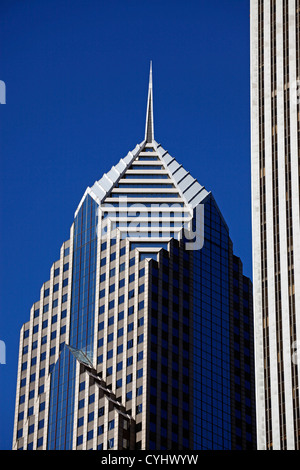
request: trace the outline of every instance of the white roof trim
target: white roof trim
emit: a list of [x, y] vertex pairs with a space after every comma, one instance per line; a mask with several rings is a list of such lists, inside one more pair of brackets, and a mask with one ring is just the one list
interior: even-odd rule
[[107, 196], [108, 194], [123, 175], [132, 162], [139, 154], [145, 145], [145, 140], [140, 144], [136, 145], [135, 149], [129, 152], [125, 158], [121, 158], [119, 162], [116, 166], [113, 166], [109, 172], [104, 174], [101, 179], [95, 182], [92, 188], [88, 187], [85, 192], [78, 206], [74, 216], [76, 219], [76, 217], [87, 194], [88, 194], [100, 205]]
[[155, 149], [163, 163], [176, 187], [178, 188], [181, 196], [183, 200], [191, 210], [193, 209], [209, 194], [205, 188], [199, 184], [197, 180], [192, 177], [175, 159], [176, 158], [171, 157], [167, 151], [163, 149], [161, 145], [154, 141], [153, 143]]

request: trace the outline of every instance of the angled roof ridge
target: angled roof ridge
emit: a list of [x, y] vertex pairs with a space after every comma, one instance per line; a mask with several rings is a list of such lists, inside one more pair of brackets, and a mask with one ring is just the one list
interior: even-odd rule
[[[177, 182], [180, 183], [184, 180], [184, 179], [190, 175], [191, 176], [192, 176], [189, 171], [185, 170], [186, 171], [186, 175], [185, 173], [182, 178]], [[180, 166], [176, 171], [175, 169], [174, 175], [180, 168], [180, 167], [184, 169], [182, 165], [180, 165]], [[194, 181], [197, 181], [195, 178]]]
[[95, 181], [94, 185], [87, 188], [76, 210], [75, 215], [75, 219], [85, 198], [88, 193], [99, 205], [100, 205], [110, 192], [115, 186], [125, 173], [132, 163], [138, 156], [145, 146], [145, 141], [140, 142], [142, 143], [136, 145], [136, 146], [133, 150], [129, 151], [127, 155], [119, 160], [119, 163], [111, 168], [107, 173], [104, 173], [100, 180]]
[[154, 145], [159, 157], [163, 163], [165, 167], [169, 173], [175, 186], [179, 189], [180, 194], [182, 198], [190, 208], [190, 209], [194, 209], [197, 205], [205, 199], [209, 193], [204, 186], [200, 185], [197, 179], [193, 178], [191, 174], [184, 169], [183, 165], [178, 163], [176, 159], [169, 154], [162, 146], [162, 145], [154, 140]]
[[[183, 166], [182, 164], [179, 164], [179, 167], [175, 170], [174, 175], [177, 171], [181, 170], [179, 169], [184, 167]], [[175, 160], [175, 159], [174, 158], [174, 160]]]
[[[103, 179], [108, 175], [104, 174], [100, 180], [96, 181], [92, 189], [97, 195], [99, 194], [98, 187], [99, 187], [106, 193], [101, 196], [100, 204], [107, 196], [116, 185], [135, 159], [137, 158], [139, 154], [144, 148], [145, 141], [141, 142], [143, 143], [137, 145], [134, 150], [128, 152], [126, 157], [120, 160], [118, 165], [112, 167], [108, 173], [111, 173], [114, 169], [118, 172], [114, 179], [110, 178], [111, 180], [111, 184], [109, 188], [105, 188]], [[120, 163], [125, 164], [121, 172], [117, 168]]]

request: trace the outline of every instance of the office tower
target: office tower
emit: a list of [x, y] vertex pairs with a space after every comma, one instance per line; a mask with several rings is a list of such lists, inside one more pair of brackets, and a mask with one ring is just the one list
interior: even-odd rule
[[299, 384], [298, 356], [300, 337], [300, 249], [299, 194], [300, 163], [299, 159], [300, 127], [299, 119], [300, 61], [300, 4], [299, 0], [251, 0], [251, 63], [252, 193], [253, 247], [253, 277], [255, 357], [258, 449], [300, 449]]
[[62, 246], [59, 259], [52, 266], [49, 280], [42, 285], [40, 298], [31, 308], [30, 321], [21, 328], [13, 449], [147, 449], [247, 449], [255, 447], [254, 364], [252, 310], [252, 286], [250, 280], [244, 276], [240, 259], [234, 256], [228, 228], [212, 195], [191, 176], [154, 138], [152, 73], [150, 69], [145, 135], [145, 139], [96, 183], [87, 189], [76, 211], [69, 239]]

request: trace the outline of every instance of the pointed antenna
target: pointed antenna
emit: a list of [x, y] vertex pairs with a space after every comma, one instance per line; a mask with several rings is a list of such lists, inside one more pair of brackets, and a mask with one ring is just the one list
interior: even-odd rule
[[145, 139], [147, 143], [151, 143], [154, 139], [154, 129], [153, 108], [153, 93], [152, 72], [152, 61], [150, 61], [150, 66], [149, 83], [148, 94], [147, 111], [146, 120], [145, 135]]

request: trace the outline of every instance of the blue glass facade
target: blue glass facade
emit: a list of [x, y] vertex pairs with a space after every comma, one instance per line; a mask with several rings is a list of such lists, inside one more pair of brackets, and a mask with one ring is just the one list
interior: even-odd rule
[[[233, 255], [232, 244], [227, 227], [212, 196], [208, 196], [204, 203], [204, 246], [200, 249], [188, 249], [187, 240], [179, 241], [173, 240], [166, 249], [160, 252], [156, 262], [152, 261], [149, 281], [151, 298], [150, 325], [150, 383], [149, 436], [148, 449], [159, 450], [171, 449], [218, 450], [255, 449], [255, 417], [253, 346], [253, 328], [251, 324], [251, 281], [242, 274], [242, 265], [239, 260], [238, 274], [241, 283], [237, 289], [234, 269], [238, 258]], [[193, 221], [193, 232], [198, 234], [196, 211]], [[244, 285], [240, 293], [238, 305], [236, 290]]]
[[76, 363], [79, 354], [84, 353], [91, 361], [93, 353], [96, 276], [97, 242], [97, 205], [90, 196], [87, 196], [80, 209], [74, 223], [73, 265], [72, 294], [69, 343], [71, 347], [65, 346], [61, 353], [52, 373], [51, 381], [48, 438], [48, 449], [64, 449], [68, 450], [72, 448]]
[[70, 333], [70, 345], [85, 352], [90, 359], [92, 359], [93, 351], [94, 332], [95, 310], [96, 269], [97, 251], [97, 230], [98, 206], [90, 196], [87, 196], [75, 220], [74, 235], [73, 261], [72, 299]]
[[193, 358], [193, 375], [194, 419], [193, 448], [198, 450], [205, 449], [211, 449], [218, 450], [231, 448], [231, 412], [230, 403], [231, 399], [230, 370], [230, 313], [229, 300], [230, 296], [229, 261], [229, 255], [230, 241], [227, 229], [212, 198], [205, 203], [205, 241], [202, 249], [193, 252], [193, 285], [194, 289], [193, 326], [194, 351]]
[[75, 390], [76, 362], [75, 356], [71, 352], [69, 348], [65, 346], [55, 366], [51, 376], [51, 386], [49, 411], [48, 444], [48, 450], [60, 449], [64, 449], [68, 450], [72, 449], [73, 425], [74, 396]]
[[147, 449], [153, 450], [180, 449], [189, 449], [189, 438], [192, 422], [189, 418], [192, 412], [190, 377], [190, 372], [192, 365], [192, 355], [190, 336], [191, 330], [190, 313], [191, 285], [192, 273], [189, 269], [190, 263], [190, 252], [185, 252], [177, 241], [172, 240], [169, 246], [169, 250], [161, 250], [158, 261], [151, 261], [150, 283], [151, 287], [150, 332], [149, 340], [150, 368], [148, 372], [150, 377], [149, 399], [150, 405], [148, 410], [149, 416], [149, 440]]

